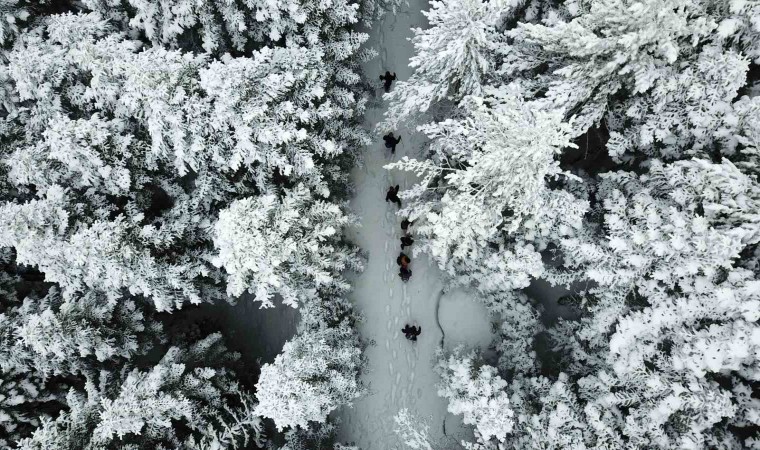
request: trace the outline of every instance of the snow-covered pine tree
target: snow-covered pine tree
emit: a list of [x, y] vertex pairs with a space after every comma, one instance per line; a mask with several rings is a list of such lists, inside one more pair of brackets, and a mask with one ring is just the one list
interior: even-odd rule
[[604, 234], [565, 239], [562, 244], [566, 267], [581, 271], [596, 284], [584, 299], [585, 318], [571, 329], [572, 336], [557, 334], [557, 350], [571, 360], [585, 399], [598, 410], [615, 410], [626, 420], [613, 419], [626, 438], [637, 445], [664, 448], [671, 446], [739, 448], [744, 444], [729, 430], [753, 426], [733, 392], [742, 392], [758, 381], [758, 331], [760, 281], [755, 273], [734, 264], [737, 258], [760, 242], [757, 208], [760, 201], [760, 187], [754, 179], [743, 174], [726, 159], [719, 164], [697, 159], [665, 164], [654, 160], [645, 174], [618, 172], [603, 175], [597, 194], [603, 206]]
[[463, 423], [475, 426], [478, 434], [483, 440], [487, 441], [493, 438], [503, 443], [512, 430], [514, 422], [514, 414], [510, 406], [509, 397], [504, 388], [508, 385], [498, 374], [495, 368], [481, 363], [475, 353], [466, 354], [462, 348], [458, 348], [452, 354], [446, 355], [440, 353], [436, 369], [441, 379], [437, 395], [448, 399], [448, 412], [457, 415], [463, 415]]
[[435, 450], [430, 442], [429, 429], [429, 425], [423, 423], [419, 423], [411, 414], [408, 409], [405, 408], [400, 410], [394, 418], [396, 425], [394, 429], [395, 433], [403, 440], [405, 445], [411, 449], [418, 450]]
[[[113, 370], [146, 354], [165, 338], [161, 325], [153, 316], [152, 307], [140, 299], [123, 299], [110, 303], [105, 296], [92, 291], [80, 297], [64, 300], [55, 286], [28, 280], [30, 274], [13, 276], [19, 269], [8, 256], [3, 265], [3, 273], [13, 282], [3, 288], [0, 300], [0, 411], [0, 446], [10, 448], [11, 443], [29, 436], [35, 427], [40, 426], [40, 418], [52, 418], [65, 408], [65, 391], [101, 370]], [[31, 291], [22, 301], [15, 300], [20, 292]]]
[[[358, 149], [369, 143], [369, 136], [361, 126], [366, 100], [361, 84], [359, 62], [372, 55], [372, 51], [360, 48], [368, 36], [351, 29], [359, 20], [360, 3], [341, 0], [320, 3], [312, 0], [293, 0], [265, 2], [259, 0], [229, 1], [165, 0], [155, 1], [133, 0], [86, 0], [85, 5], [107, 17], [111, 17], [153, 44], [193, 52], [203, 50], [214, 57], [223, 57], [227, 53], [243, 57], [237, 59], [241, 65], [250, 56], [270, 48], [307, 49], [311, 51], [295, 56], [312, 62], [313, 76], [319, 79], [322, 87], [304, 88], [304, 92], [318, 93], [319, 101], [307, 110], [320, 112], [303, 119], [310, 136], [318, 137], [337, 153], [357, 154]], [[224, 81], [240, 86], [244, 82], [246, 89], [222, 91], [223, 95], [247, 95], [252, 86], [248, 77], [238, 78], [234, 76]], [[340, 171], [325, 166], [324, 171], [330, 174], [333, 182], [341, 185]], [[293, 95], [289, 100], [298, 106], [299, 95]], [[315, 99], [307, 94], [304, 99]]]
[[86, 374], [95, 370], [107, 361], [111, 363], [129, 360], [138, 355], [144, 354], [163, 338], [161, 324], [153, 318], [150, 310], [131, 299], [118, 302], [108, 302], [103, 295], [90, 292], [81, 297], [68, 301], [63, 300], [54, 286], [45, 297], [38, 299], [27, 297], [19, 307], [6, 312], [5, 316], [13, 327], [12, 342], [3, 343], [3, 350], [7, 344], [10, 355], [3, 355], [6, 361], [13, 361], [15, 368], [44, 375]]
[[738, 122], [732, 103], [745, 81], [749, 60], [756, 60], [760, 54], [757, 20], [760, 9], [754, 2], [665, 0], [586, 1], [585, 7], [570, 21], [556, 21], [550, 24], [524, 23], [507, 33], [512, 41], [499, 70], [508, 78], [517, 80], [534, 96], [535, 106], [574, 117], [573, 136], [579, 136], [604, 119], [612, 137], [606, 147], [613, 158], [629, 160], [637, 153], [673, 158], [686, 154], [704, 156], [720, 150], [715, 144], [737, 132], [733, 129]]
[[338, 205], [314, 199], [305, 186], [300, 184], [292, 190], [287, 190], [283, 198], [278, 199], [273, 194], [237, 200], [228, 208], [220, 212], [219, 219], [215, 226], [214, 242], [220, 253], [213, 263], [224, 268], [228, 275], [227, 293], [233, 296], [239, 296], [245, 291], [255, 294], [255, 300], [261, 302], [263, 307], [271, 307], [273, 294], [278, 294], [286, 304], [296, 307], [300, 304], [318, 299], [320, 293], [332, 296], [346, 292], [350, 286], [338, 275], [346, 269], [361, 270], [362, 264], [354, 249], [342, 243], [342, 229], [356, 221]]
[[431, 26], [425, 29], [413, 29], [415, 53], [410, 59], [409, 65], [415, 69], [409, 80], [398, 81], [393, 90], [384, 97], [390, 104], [383, 121], [378, 127], [384, 130], [393, 130], [410, 121], [415, 122], [435, 103], [447, 100], [457, 103], [468, 95], [481, 95], [485, 80], [494, 69], [494, 49], [501, 35], [495, 31], [499, 21], [510, 10], [499, 1], [493, 2], [478, 0], [444, 0], [431, 2], [429, 11], [423, 12]]
[[329, 414], [340, 406], [349, 405], [365, 391], [358, 376], [365, 363], [358, 335], [347, 320], [337, 325], [328, 325], [300, 330], [298, 335], [284, 345], [282, 353], [276, 357], [274, 363], [263, 365], [257, 386], [256, 397], [259, 403], [254, 411], [258, 414], [273, 420], [278, 430], [297, 427], [308, 428], [311, 422], [324, 422]]
[[171, 347], [159, 363], [148, 370], [127, 368], [116, 372], [103, 371], [97, 376], [87, 381], [84, 390], [71, 389], [66, 400], [68, 408], [54, 420], [43, 420], [42, 425], [31, 437], [20, 441], [19, 448], [27, 450], [55, 448], [60, 449], [107, 448], [115, 445], [133, 448], [171, 448], [210, 449], [239, 448], [253, 441], [262, 446], [260, 418], [253, 413], [254, 403], [252, 397], [240, 388], [225, 366], [230, 354], [224, 347], [219, 334], [213, 334], [185, 348]]
[[[559, 114], [531, 110], [510, 86], [499, 89], [488, 89], [486, 97], [468, 97], [462, 104], [467, 116], [459, 120], [449, 119], [420, 127], [432, 140], [430, 161], [420, 161], [404, 158], [398, 163], [389, 164], [385, 168], [412, 171], [422, 175], [422, 180], [401, 195], [409, 204], [400, 212], [420, 222], [415, 224], [415, 233], [423, 238], [415, 250], [428, 252], [450, 275], [472, 271], [489, 271], [501, 276], [504, 290], [524, 288], [529, 282], [529, 276], [540, 276], [544, 268], [537, 250], [542, 250], [552, 240], [571, 235], [580, 227], [587, 203], [561, 187], [564, 182], [573, 183], [578, 177], [560, 169], [557, 157], [564, 147], [570, 146], [568, 124], [562, 122]], [[498, 255], [491, 265], [482, 263], [490, 259], [494, 249]]]
[[340, 171], [328, 161], [343, 153], [350, 141], [337, 141], [309, 130], [341, 130], [334, 122], [344, 120], [346, 112], [324, 96], [326, 81], [320, 77], [321, 49], [264, 49], [245, 59], [228, 58], [208, 64], [205, 57], [157, 48], [138, 51], [141, 43], [127, 39], [96, 14], [51, 16], [42, 26], [22, 36], [10, 56], [9, 70], [20, 99], [30, 105], [23, 113], [6, 118], [9, 178], [20, 192], [34, 193], [30, 202], [3, 204], [2, 244], [16, 248], [20, 262], [39, 267], [51, 281], [61, 284], [64, 297], [91, 287], [116, 296], [120, 288], [151, 297], [159, 310], [170, 310], [188, 301], [195, 303], [220, 295], [214, 289], [225, 276], [207, 261], [218, 211], [245, 194], [276, 194], [299, 179], [326, 198]]
[[201, 48], [206, 52], [213, 53], [237, 52], [244, 53], [268, 43], [274, 43], [285, 46], [319, 45], [320, 41], [332, 40], [340, 29], [359, 22], [359, 3], [340, 0], [323, 3], [312, 0], [287, 0], [272, 2], [257, 0], [244, 0], [238, 1], [216, 0], [201, 1], [197, 0], [83, 0], [86, 7], [107, 17], [127, 23], [129, 27], [144, 34], [146, 40], [157, 46], [197, 50]]
[[[365, 100], [359, 92], [359, 47], [366, 37], [346, 28], [357, 21], [358, 4], [336, 1], [328, 8], [314, 2], [265, 4], [252, 2], [83, 2], [105, 15], [77, 13], [47, 17], [19, 37], [0, 73], [10, 94], [2, 96], [5, 110], [0, 131], [3, 141], [3, 217], [0, 244], [14, 248], [18, 262], [34, 266], [62, 290], [40, 300], [30, 298], [14, 310], [13, 344], [20, 361], [46, 360], [38, 369], [54, 373], [77, 373], [88, 378], [86, 390], [77, 382], [57, 420], [47, 420], [25, 444], [29, 448], [77, 448], [132, 444], [139, 448], [173, 447], [194, 448], [225, 448], [236, 445], [251, 432], [258, 441], [260, 418], [252, 413], [252, 398], [239, 392], [223, 363], [213, 364], [206, 357], [188, 363], [189, 356], [168, 357], [152, 370], [127, 358], [146, 351], [131, 333], [142, 321], [126, 294], [150, 298], [160, 311], [222, 296], [224, 273], [212, 266], [214, 227], [218, 214], [238, 199], [268, 198], [278, 202], [296, 190], [308, 193], [292, 204], [308, 209], [311, 221], [329, 217], [333, 223], [312, 236], [304, 226], [297, 236], [310, 244], [308, 262], [293, 254], [286, 266], [298, 269], [287, 276], [320, 286], [320, 294], [333, 295], [347, 288], [338, 271], [361, 267], [353, 249], [343, 243], [340, 228], [351, 222], [342, 205], [347, 191], [344, 174], [356, 151], [369, 140], [360, 125]], [[343, 350], [362, 362], [351, 309], [341, 299], [307, 304], [304, 323], [316, 323], [321, 316], [335, 312], [342, 320], [323, 320], [320, 332], [344, 336], [331, 342], [328, 349], [308, 355], [311, 360]], [[360, 364], [345, 368], [346, 383], [357, 383]], [[281, 243], [290, 230], [277, 228], [283, 235], [269, 237]], [[211, 54], [197, 54], [200, 40]], [[98, 377], [91, 371], [108, 366]], [[33, 372], [20, 375], [34, 381]], [[156, 46], [145, 47], [144, 37]]]

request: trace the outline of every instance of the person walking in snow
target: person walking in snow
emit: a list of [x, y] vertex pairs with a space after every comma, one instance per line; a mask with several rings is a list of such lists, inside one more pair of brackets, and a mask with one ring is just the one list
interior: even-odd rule
[[385, 74], [380, 76], [380, 80], [384, 81], [384, 88], [386, 93], [390, 92], [391, 83], [396, 79], [396, 75], [395, 72], [391, 75], [390, 71], [386, 71]]
[[414, 221], [410, 221], [407, 219], [403, 219], [401, 222], [401, 229], [406, 233], [408, 233], [408, 230], [410, 226], [414, 223]]
[[412, 271], [406, 266], [402, 265], [400, 269], [399, 275], [402, 281], [405, 282], [409, 281], [412, 275]]
[[395, 154], [396, 145], [401, 142], [401, 137], [395, 138], [392, 132], [389, 132], [389, 133], [382, 137], [385, 142], [385, 147], [391, 149], [391, 154]]
[[406, 339], [411, 341], [416, 342], [417, 338], [421, 333], [421, 326], [411, 326], [407, 323], [401, 331], [405, 334]]
[[410, 259], [405, 253], [401, 252], [397, 258], [396, 263], [397, 261], [397, 265], [401, 266], [402, 268], [406, 268], [411, 261]]
[[397, 186], [392, 186], [388, 189], [385, 200], [386, 202], [390, 201], [391, 202], [397, 203], [398, 207], [401, 208], [401, 202], [397, 195], [399, 191], [400, 185], [395, 185]]
[[404, 236], [400, 238], [401, 244], [401, 249], [403, 250], [405, 246], [411, 246], [414, 242], [414, 241], [411, 237], [407, 236]]

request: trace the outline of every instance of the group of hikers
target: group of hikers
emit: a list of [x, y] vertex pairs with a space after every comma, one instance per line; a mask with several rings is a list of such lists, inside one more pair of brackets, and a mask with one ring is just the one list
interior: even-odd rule
[[[410, 227], [414, 222], [404, 218], [401, 223], [401, 228], [404, 235], [400, 238], [401, 244], [400, 243], [401, 251], [396, 261], [400, 268], [399, 275], [402, 281], [406, 282], [411, 278], [412, 272], [409, 266], [412, 260], [403, 251], [405, 247], [409, 247], [414, 243], [414, 239], [410, 235]], [[415, 343], [418, 337], [421, 333], [421, 327], [406, 324], [402, 331], [407, 339]], [[385, 197], [386, 202], [396, 203], [399, 209], [401, 206], [401, 201], [398, 196], [400, 185], [390, 186]], [[383, 137], [386, 148], [391, 149], [391, 154], [395, 154], [396, 145], [401, 142], [401, 137], [395, 137], [391, 131]], [[384, 81], [384, 88], [386, 93], [390, 91], [391, 84], [396, 78], [396, 74], [386, 71], [385, 74], [380, 76], [380, 80]]]
[[403, 251], [405, 246], [410, 246], [415, 242], [409, 235], [409, 227], [412, 223], [408, 219], [404, 219], [401, 224], [402, 230], [405, 234], [400, 238], [401, 244], [401, 251], [397, 258], [396, 262], [400, 267], [399, 275], [402, 281], [406, 282], [411, 278], [412, 272], [409, 266], [411, 259]]
[[[397, 258], [397, 263], [400, 267], [399, 277], [406, 283], [410, 278], [413, 272], [408, 268], [411, 261], [408, 255], [403, 252], [404, 247], [411, 246], [414, 242], [413, 238], [409, 235], [410, 230], [409, 229], [413, 222], [407, 219], [403, 219], [401, 223], [401, 227], [404, 234], [400, 239], [401, 243], [401, 252]], [[413, 342], [416, 342], [417, 338], [421, 333], [421, 326], [411, 326], [407, 323], [401, 331], [402, 331], [407, 339]], [[394, 191], [398, 192], [398, 186], [396, 186]]]

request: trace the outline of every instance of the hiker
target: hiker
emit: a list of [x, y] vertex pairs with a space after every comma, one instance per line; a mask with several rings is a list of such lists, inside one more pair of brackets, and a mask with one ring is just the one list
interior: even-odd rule
[[401, 137], [395, 138], [392, 132], [390, 132], [386, 135], [382, 137], [385, 142], [385, 147], [391, 149], [391, 154], [395, 154], [396, 145], [401, 142]]
[[414, 241], [411, 237], [407, 236], [404, 236], [400, 238], [401, 244], [401, 249], [403, 250], [405, 246], [411, 246], [414, 242]]
[[412, 271], [406, 266], [402, 265], [399, 272], [399, 275], [402, 281], [405, 282], [409, 281], [412, 275]]
[[405, 253], [401, 252], [397, 258], [396, 263], [397, 261], [397, 265], [402, 266], [400, 267], [406, 268], [411, 261], [410, 259]]
[[398, 207], [401, 208], [401, 202], [397, 195], [400, 187], [401, 186], [397, 185], [395, 186], [391, 186], [388, 190], [385, 198], [386, 202], [390, 201], [396, 203], [397, 203]]
[[411, 326], [407, 323], [404, 328], [401, 330], [405, 335], [405, 336], [408, 340], [415, 341], [417, 340], [417, 335], [418, 337], [421, 333], [421, 326]]
[[408, 233], [408, 229], [414, 222], [415, 221], [410, 221], [407, 219], [405, 219], [401, 221], [401, 229], [406, 233]]
[[384, 88], [386, 93], [390, 92], [391, 83], [396, 79], [396, 75], [395, 72], [391, 75], [390, 71], [386, 71], [385, 74], [380, 76], [380, 80], [384, 81]]

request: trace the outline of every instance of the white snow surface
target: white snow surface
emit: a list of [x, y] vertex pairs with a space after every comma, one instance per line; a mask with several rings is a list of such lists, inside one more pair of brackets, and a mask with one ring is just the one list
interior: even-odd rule
[[[442, 272], [424, 255], [413, 257], [409, 248], [404, 252], [412, 257], [412, 279], [406, 284], [399, 279], [396, 258], [400, 251], [400, 217], [396, 216], [397, 206], [383, 201], [388, 186], [400, 184], [403, 190], [414, 183], [414, 174], [387, 171], [382, 167], [392, 160], [389, 149], [384, 148], [381, 136], [374, 129], [388, 105], [381, 101], [379, 106], [366, 112], [366, 125], [376, 136], [376, 143], [365, 151], [364, 164], [354, 169], [351, 176], [357, 190], [351, 206], [361, 218], [361, 226], [348, 236], [369, 254], [364, 273], [349, 277], [355, 287], [350, 297], [365, 319], [359, 329], [365, 339], [375, 342], [367, 350], [369, 365], [363, 377], [369, 388], [369, 394], [356, 401], [353, 406], [340, 409], [332, 416], [339, 420], [339, 442], [356, 444], [363, 450], [389, 450], [406, 448], [396, 435], [394, 417], [400, 409], [407, 408], [416, 419], [430, 427], [431, 444], [440, 449], [460, 448], [459, 441], [472, 438], [471, 427], [462, 424], [461, 418], [447, 413], [445, 400], [437, 396], [438, 375], [433, 370], [436, 351], [443, 341], [447, 350], [461, 344], [469, 348], [486, 348], [491, 340], [491, 327], [486, 308], [466, 292], [460, 290], [443, 294]], [[413, 70], [407, 65], [413, 50], [411, 27], [426, 27], [426, 19], [421, 13], [429, 7], [425, 0], [412, 0], [395, 15], [389, 14], [369, 31], [369, 45], [378, 51], [378, 57], [364, 65], [367, 75], [377, 81], [377, 96], [382, 95], [382, 86], [377, 77], [386, 70], [395, 71], [398, 80], [407, 80]], [[422, 156], [425, 137], [412, 129], [395, 130], [403, 137], [393, 157]], [[416, 344], [406, 340], [401, 331], [406, 322], [422, 326], [422, 333]]]

